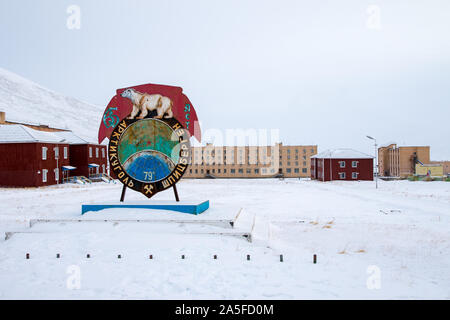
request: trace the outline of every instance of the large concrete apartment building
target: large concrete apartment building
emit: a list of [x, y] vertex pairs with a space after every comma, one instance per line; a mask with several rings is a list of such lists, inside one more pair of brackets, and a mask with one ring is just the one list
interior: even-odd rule
[[192, 155], [191, 164], [183, 178], [264, 178], [281, 177], [291, 178], [310, 177], [310, 157], [317, 154], [317, 145], [284, 146], [281, 142], [272, 146], [215, 146], [211, 144], [199, 147], [192, 147]]
[[427, 166], [442, 166], [444, 174], [450, 174], [450, 161], [430, 161], [430, 146], [398, 146], [394, 143], [383, 146], [378, 149], [378, 163], [380, 176], [393, 177], [405, 177], [416, 174], [416, 165]]

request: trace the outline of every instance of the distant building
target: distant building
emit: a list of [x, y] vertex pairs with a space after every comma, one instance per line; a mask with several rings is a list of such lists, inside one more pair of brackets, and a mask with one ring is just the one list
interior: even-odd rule
[[183, 178], [266, 178], [281, 177], [292, 178], [309, 177], [310, 157], [317, 153], [317, 145], [309, 145], [285, 146], [280, 143], [273, 146], [213, 146], [211, 143], [201, 147], [192, 147], [192, 157], [190, 165]]
[[384, 146], [378, 148], [378, 163], [380, 176], [391, 177], [405, 177], [416, 174], [416, 165], [419, 164], [422, 166], [428, 166], [432, 167], [436, 165], [441, 165], [442, 167], [443, 174], [450, 174], [450, 161], [430, 161], [430, 146], [398, 146], [394, 143]]
[[311, 157], [311, 179], [315, 179], [320, 181], [343, 180], [373, 180], [373, 159], [374, 157], [352, 149], [334, 149], [325, 151]]
[[415, 167], [415, 174], [419, 176], [420, 176], [440, 177], [444, 176], [443, 164], [431, 164], [423, 165], [419, 163], [417, 163]]

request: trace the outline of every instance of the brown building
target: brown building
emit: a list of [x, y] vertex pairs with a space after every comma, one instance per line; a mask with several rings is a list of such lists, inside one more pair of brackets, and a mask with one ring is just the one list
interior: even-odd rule
[[444, 174], [450, 174], [450, 161], [430, 161], [430, 146], [402, 146], [398, 147], [395, 143], [378, 148], [378, 163], [380, 176], [391, 177], [401, 177], [403, 178], [415, 174], [415, 169], [417, 162], [424, 165], [433, 164], [442, 164], [444, 168]]
[[[70, 131], [51, 127], [46, 125], [27, 123], [22, 123], [6, 120], [4, 112], [0, 112], [0, 185], [21, 187], [50, 185], [64, 182], [75, 176], [80, 177], [79, 182], [88, 183], [92, 180], [109, 181], [107, 162], [106, 146], [90, 143], [80, 138]], [[91, 180], [83, 178], [89, 177]]]
[[192, 160], [184, 178], [263, 178], [284, 177], [289, 178], [310, 177], [310, 157], [317, 153], [317, 145], [297, 146], [284, 146], [280, 143], [273, 146], [213, 146], [211, 143], [201, 147], [192, 147]]
[[334, 149], [332, 150], [327, 150], [311, 157], [311, 179], [315, 179], [320, 181], [343, 180], [355, 181], [362, 180], [373, 180], [373, 175], [374, 157], [352, 149]]
[[64, 139], [50, 132], [39, 131], [20, 125], [0, 125], [0, 186], [27, 187], [33, 187], [57, 184], [62, 182], [62, 169], [69, 164], [68, 150], [69, 145]]
[[[63, 138], [69, 145], [70, 170], [70, 176], [82, 176], [87, 177], [90, 179], [102, 178], [103, 176], [108, 174], [108, 167], [107, 152], [106, 145], [101, 145], [87, 142], [70, 131], [58, 132], [55, 134]], [[109, 179], [109, 176], [104, 178]]]

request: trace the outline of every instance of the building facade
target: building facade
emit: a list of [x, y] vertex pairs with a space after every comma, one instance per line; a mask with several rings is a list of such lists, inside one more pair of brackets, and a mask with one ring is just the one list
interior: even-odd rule
[[398, 146], [394, 143], [378, 148], [378, 163], [380, 176], [389, 177], [397, 177], [404, 178], [416, 174], [416, 163], [425, 166], [429, 165], [431, 166], [442, 165], [443, 169], [443, 174], [450, 174], [450, 161], [430, 161], [430, 146]]
[[317, 146], [313, 145], [285, 146], [281, 143], [271, 146], [215, 146], [211, 144], [200, 147], [192, 147], [192, 154], [190, 166], [183, 177], [186, 178], [271, 178], [276, 177], [297, 178], [310, 176], [310, 158], [317, 153]]
[[[107, 174], [108, 170], [107, 163], [107, 150], [105, 145], [101, 145], [89, 143], [67, 130], [50, 130], [44, 129], [36, 130], [33, 126], [9, 123], [0, 125], [0, 185], [15, 187], [36, 187], [57, 184], [68, 181], [70, 177], [79, 176], [102, 179], [101, 174]], [[87, 182], [91, 181], [83, 179]]]
[[311, 179], [322, 181], [341, 180], [373, 180], [373, 157], [352, 149], [335, 149], [333, 150], [328, 150], [311, 157]]
[[107, 145], [102, 145], [90, 143], [69, 131], [67, 132], [58, 132], [57, 135], [62, 137], [69, 145], [69, 155], [71, 170], [70, 171], [71, 176], [84, 176], [90, 178], [103, 174], [108, 174]]
[[62, 173], [63, 167], [69, 165], [69, 144], [65, 143], [63, 139], [49, 132], [42, 132], [19, 125], [0, 125], [0, 186], [23, 187], [36, 187], [57, 184], [62, 181]]

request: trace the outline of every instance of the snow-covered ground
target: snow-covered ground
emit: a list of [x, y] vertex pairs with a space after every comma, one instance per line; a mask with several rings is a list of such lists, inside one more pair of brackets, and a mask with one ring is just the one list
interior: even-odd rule
[[[102, 299], [106, 298], [187, 299], [205, 298], [234, 299], [311, 299], [315, 298], [396, 299], [450, 299], [450, 182], [379, 181], [379, 189], [371, 182], [335, 182], [329, 183], [292, 179], [281, 181], [276, 179], [238, 180], [183, 180], [177, 185], [181, 199], [197, 200], [210, 199], [210, 209], [199, 216], [161, 211], [112, 209], [80, 215], [80, 203], [113, 200], [120, 198], [121, 184], [66, 185], [34, 189], [0, 189], [0, 232], [16, 232], [7, 240], [0, 240], [0, 299], [25, 298]], [[126, 200], [152, 201], [129, 189]], [[222, 222], [233, 219], [243, 207], [235, 229]], [[65, 221], [35, 223], [30, 227], [30, 219], [57, 219]], [[167, 191], [157, 195], [155, 199], [173, 199], [173, 192]], [[253, 231], [253, 243], [240, 236], [239, 232]], [[317, 264], [312, 264], [313, 254], [317, 254]], [[141, 221], [112, 221], [128, 219]], [[26, 252], [30, 254], [30, 259], [25, 259]]]

